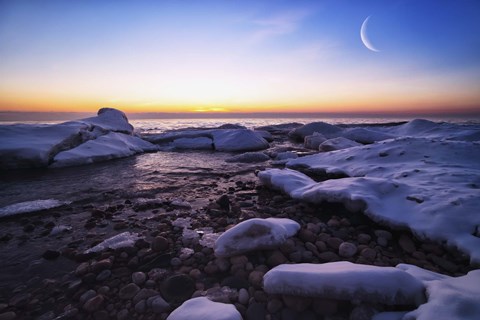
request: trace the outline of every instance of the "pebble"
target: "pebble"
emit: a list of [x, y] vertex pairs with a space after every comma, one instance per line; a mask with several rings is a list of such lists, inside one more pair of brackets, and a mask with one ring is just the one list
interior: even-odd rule
[[154, 313], [160, 314], [161, 313], [166, 312], [170, 309], [170, 305], [160, 296], [154, 296], [152, 302], [151, 307]]
[[169, 247], [169, 243], [167, 239], [166, 238], [161, 236], [158, 236], [154, 238], [151, 245], [153, 251], [160, 252], [166, 251]]
[[368, 244], [371, 240], [371, 236], [367, 234], [363, 233], [359, 233], [357, 237], [357, 240], [359, 244]]
[[97, 282], [101, 282], [106, 280], [110, 277], [112, 272], [109, 270], [107, 269], [102, 271], [97, 275], [96, 280]]
[[143, 285], [145, 283], [146, 279], [146, 274], [142, 272], [134, 272], [132, 275], [132, 282], [139, 286]]
[[274, 267], [284, 263], [288, 262], [288, 260], [280, 250], [274, 250], [267, 260], [267, 264], [271, 267]]
[[343, 243], [343, 240], [339, 238], [333, 237], [331, 237], [327, 239], [326, 243], [327, 245], [335, 250], [338, 250], [340, 245]]
[[92, 298], [97, 295], [97, 292], [95, 290], [91, 289], [89, 290], [88, 290], [81, 295], [79, 301], [82, 304], [86, 302], [86, 301]]
[[15, 312], [11, 311], [10, 311], [8, 312], [7, 312], [0, 314], [0, 320], [11, 320], [16, 319], [17, 316]]
[[116, 315], [117, 320], [126, 320], [130, 318], [129, 313], [127, 309], [123, 309], [119, 311]]
[[339, 249], [339, 254], [341, 257], [348, 258], [352, 257], [356, 254], [357, 250], [357, 247], [353, 244], [348, 242], [344, 242], [340, 244]]
[[178, 274], [169, 277], [162, 282], [161, 289], [162, 295], [166, 301], [171, 302], [182, 302], [190, 298], [195, 290], [195, 284], [194, 280], [190, 277], [186, 275], [182, 274]]
[[47, 260], [53, 260], [57, 259], [60, 255], [61, 254], [60, 252], [56, 250], [52, 250], [48, 249], [42, 254], [42, 258], [46, 259]]
[[145, 300], [142, 300], [136, 303], [134, 308], [137, 313], [144, 313], [146, 310], [146, 304]]
[[96, 295], [96, 296], [92, 298], [85, 302], [83, 308], [86, 312], [91, 313], [99, 309], [103, 303], [104, 301], [104, 297], [101, 295]]
[[248, 302], [250, 297], [248, 292], [245, 288], [241, 288], [239, 291], [238, 296], [238, 300], [240, 304], [246, 305]]
[[283, 306], [283, 304], [281, 300], [276, 298], [272, 298], [274, 299], [270, 299], [267, 304], [267, 311], [272, 314], [277, 312], [281, 310]]
[[401, 248], [406, 252], [409, 253], [413, 253], [416, 249], [415, 245], [411, 238], [407, 235], [406, 234], [402, 234], [399, 238], [398, 243]]
[[263, 277], [265, 273], [261, 271], [253, 270], [249, 275], [248, 280], [251, 285], [255, 288], [261, 288], [263, 283]]
[[294, 310], [300, 312], [306, 310], [311, 304], [312, 300], [309, 298], [302, 297], [298, 296], [288, 295], [282, 295], [282, 299], [286, 307]]
[[339, 259], [338, 255], [333, 252], [329, 251], [327, 251], [319, 254], [319, 258], [324, 261], [328, 262], [332, 262], [340, 260]]
[[368, 248], [363, 249], [360, 254], [361, 256], [369, 261], [372, 261], [376, 259], [377, 253], [374, 249], [370, 248], [366, 247]]
[[143, 288], [133, 297], [132, 302], [135, 304], [142, 300], [145, 300], [151, 297], [156, 296], [159, 294], [157, 290]]
[[321, 298], [320, 298], [313, 300], [313, 310], [318, 314], [323, 316], [327, 316], [334, 315], [338, 310], [338, 302], [337, 300]]
[[306, 242], [310, 242], [315, 243], [317, 239], [317, 236], [311, 231], [307, 229], [304, 228], [299, 231], [298, 236], [302, 241]]
[[246, 314], [246, 319], [251, 320], [264, 320], [266, 315], [266, 311], [265, 304], [261, 303], [251, 303], [247, 309]]
[[378, 239], [379, 238], [385, 238], [387, 240], [391, 240], [393, 236], [392, 235], [389, 231], [383, 230], [377, 229], [379, 230], [375, 230], [374, 232]]
[[137, 285], [133, 283], [129, 283], [120, 289], [119, 294], [119, 298], [123, 300], [125, 300], [133, 298], [140, 290], [140, 289]]

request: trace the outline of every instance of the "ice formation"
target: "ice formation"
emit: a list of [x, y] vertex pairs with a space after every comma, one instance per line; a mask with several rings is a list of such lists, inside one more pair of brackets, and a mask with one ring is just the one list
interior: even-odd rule
[[0, 208], [0, 218], [20, 214], [35, 212], [39, 211], [53, 208], [61, 206], [69, 203], [70, 202], [61, 201], [53, 199], [48, 199], [44, 200], [37, 200], [29, 201], [18, 203], [13, 204]]
[[394, 305], [412, 304], [419, 305], [425, 301], [424, 288], [422, 282], [402, 270], [392, 267], [383, 267], [355, 264], [346, 261], [320, 264], [288, 264], [277, 266], [264, 275], [264, 290], [270, 294], [286, 294], [310, 297], [318, 297], [342, 300], [372, 302]]
[[247, 163], [264, 162], [270, 160], [269, 156], [262, 152], [249, 152], [237, 155], [236, 155], [225, 160], [227, 162], [236, 162]]
[[91, 248], [86, 250], [85, 253], [99, 252], [108, 249], [114, 249], [126, 247], [132, 247], [137, 240], [141, 238], [138, 234], [129, 232], [123, 232], [107, 239], [98, 244]]
[[201, 320], [209, 320], [213, 319], [218, 320], [242, 320], [242, 317], [233, 304], [226, 304], [212, 301], [205, 297], [199, 297], [188, 300], [175, 310], [168, 316], [167, 320], [188, 320], [192, 319]]
[[254, 250], [274, 248], [284, 243], [287, 238], [296, 234], [300, 228], [299, 224], [293, 220], [281, 218], [269, 218], [265, 219], [255, 218], [242, 222], [230, 229], [226, 231], [216, 240], [214, 250], [215, 255], [219, 257], [228, 257]]

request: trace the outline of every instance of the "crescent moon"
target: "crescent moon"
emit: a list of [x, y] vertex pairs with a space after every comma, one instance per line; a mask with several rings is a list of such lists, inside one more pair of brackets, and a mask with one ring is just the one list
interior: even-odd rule
[[362, 24], [360, 31], [360, 36], [362, 41], [366, 48], [367, 48], [370, 50], [375, 52], [379, 52], [379, 50], [374, 47], [368, 38], [367, 33], [367, 27], [370, 16], [368, 16], [364, 21]]

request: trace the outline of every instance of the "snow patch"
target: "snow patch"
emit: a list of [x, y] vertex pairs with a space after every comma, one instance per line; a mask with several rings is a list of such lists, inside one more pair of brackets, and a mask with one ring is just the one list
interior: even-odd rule
[[99, 252], [108, 249], [115, 249], [134, 246], [135, 242], [141, 238], [138, 234], [129, 232], [123, 232], [105, 240], [95, 246], [91, 248], [86, 250], [85, 253]]
[[0, 208], [0, 218], [21, 214], [35, 212], [49, 209], [65, 205], [71, 203], [69, 202], [61, 201], [53, 199], [49, 199], [45, 200], [37, 200], [29, 201], [13, 204]]
[[205, 297], [198, 297], [186, 301], [179, 307], [172, 312], [167, 318], [167, 320], [189, 320], [193, 319], [200, 320], [209, 320], [213, 319], [218, 320], [242, 320], [242, 316], [232, 304], [226, 304], [212, 301]]

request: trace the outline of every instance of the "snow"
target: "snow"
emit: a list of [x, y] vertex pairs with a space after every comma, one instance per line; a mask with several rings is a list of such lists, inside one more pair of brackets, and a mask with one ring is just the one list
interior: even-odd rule
[[134, 246], [136, 241], [141, 238], [138, 234], [129, 232], [123, 232], [107, 239], [103, 241], [95, 246], [91, 248], [86, 250], [85, 253], [99, 252], [108, 249], [115, 249]]
[[13, 204], [0, 208], [0, 218], [21, 214], [35, 212], [49, 209], [57, 207], [64, 205], [69, 204], [69, 202], [61, 201], [53, 199], [48, 199], [44, 200], [37, 200], [29, 201], [18, 203]]
[[146, 135], [142, 138], [156, 144], [166, 144], [175, 147], [178, 143], [178, 139], [191, 139], [190, 142], [186, 140], [181, 140], [181, 144], [187, 149], [189, 143], [190, 143], [193, 149], [197, 149], [200, 147], [206, 147], [207, 144], [213, 145], [214, 151], [235, 152], [256, 151], [265, 149], [269, 147], [268, 142], [263, 138], [261, 133], [246, 129], [190, 129], [186, 130], [178, 130], [160, 134]]
[[290, 151], [284, 151], [286, 152], [281, 152], [276, 155], [275, 160], [280, 161], [290, 159], [294, 159], [298, 158], [298, 154], [294, 152]]
[[269, 156], [262, 152], [249, 152], [238, 155], [236, 155], [225, 160], [227, 162], [232, 162], [251, 163], [264, 162], [270, 160]]
[[275, 248], [283, 243], [290, 237], [296, 234], [300, 228], [299, 224], [293, 220], [282, 218], [269, 218], [265, 219], [256, 218], [244, 221], [226, 231], [216, 240], [215, 245], [214, 252], [217, 257], [228, 257], [255, 250]]
[[72, 149], [61, 152], [54, 157], [52, 165], [49, 167], [60, 167], [80, 165], [89, 164], [102, 161], [126, 157], [139, 153], [158, 150], [156, 146], [137, 137], [121, 133], [111, 132], [94, 140], [90, 140]]
[[54, 227], [53, 227], [49, 235], [54, 236], [72, 230], [72, 226], [64, 225], [59, 225]]
[[386, 304], [391, 305], [401, 305], [408, 304], [419, 305], [425, 302], [424, 287], [422, 282], [402, 270], [392, 267], [383, 267], [355, 264], [346, 261], [320, 264], [286, 264], [275, 267], [264, 275], [264, 290], [270, 294], [284, 294], [354, 301], [360, 301]]
[[218, 320], [242, 320], [242, 316], [233, 305], [210, 301], [207, 297], [199, 297], [185, 301], [182, 305], [173, 311], [167, 318], [167, 320], [188, 320], [192, 319], [201, 320], [209, 320], [213, 319]]
[[318, 150], [326, 152], [331, 151], [350, 148], [353, 147], [360, 146], [362, 145], [358, 143], [349, 139], [342, 137], [336, 137], [338, 138], [333, 138], [325, 141], [320, 144], [318, 148]]
[[303, 142], [306, 136], [312, 135], [316, 132], [323, 135], [327, 138], [331, 138], [338, 137], [341, 132], [342, 132], [342, 128], [323, 122], [314, 122], [302, 126], [298, 128], [296, 128], [289, 132], [289, 136], [293, 139]]
[[327, 138], [321, 134], [317, 132], [312, 133], [314, 134], [305, 137], [304, 140], [304, 147], [309, 149], [318, 150], [318, 149], [320, 145], [321, 144], [327, 140]]
[[395, 136], [391, 134], [380, 132], [365, 128], [351, 128], [345, 129], [342, 133], [342, 137], [364, 144], [368, 144], [393, 138], [395, 138]]
[[286, 193], [295, 198], [315, 203], [326, 202], [342, 202], [353, 211], [361, 210], [375, 221], [394, 227], [408, 227], [419, 237], [444, 242], [469, 254], [472, 262], [480, 262], [480, 238], [475, 235], [475, 230], [480, 224], [480, 217], [477, 213], [480, 206], [479, 188], [480, 184], [480, 143], [474, 142], [441, 140], [407, 137], [387, 140], [369, 145], [313, 155], [291, 160], [287, 163], [287, 167], [317, 173], [330, 173], [347, 176], [346, 178], [316, 182], [298, 171], [273, 169], [260, 172], [258, 176], [262, 182]]
[[[109, 108], [99, 109], [98, 115], [94, 117], [52, 125], [28, 125], [24, 124], [0, 126], [0, 169], [42, 167], [46, 167], [56, 160], [63, 159], [56, 166], [74, 165], [116, 158], [130, 155], [140, 152], [158, 150], [154, 146], [136, 137], [132, 136], [133, 128], [123, 112]], [[76, 155], [79, 159], [73, 159]]]

